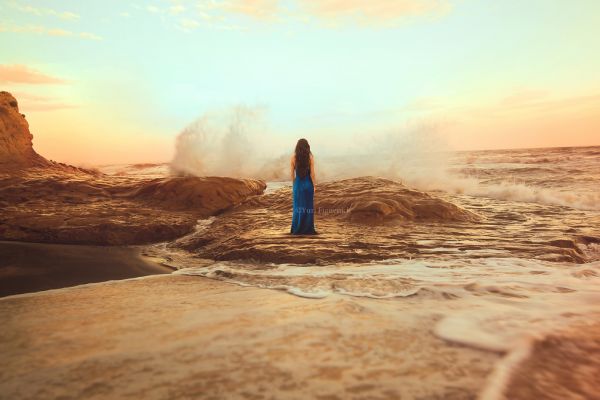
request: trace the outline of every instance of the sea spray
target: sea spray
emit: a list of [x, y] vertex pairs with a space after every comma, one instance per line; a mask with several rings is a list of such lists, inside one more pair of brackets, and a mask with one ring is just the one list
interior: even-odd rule
[[[414, 122], [391, 128], [350, 133], [341, 136], [333, 131], [330, 138], [319, 134], [312, 138], [309, 131], [304, 135], [312, 144], [312, 150], [315, 155], [317, 181], [336, 180], [370, 175], [397, 180], [420, 190], [438, 190], [459, 194], [505, 200], [529, 202], [570, 207], [585, 210], [600, 210], [600, 190], [578, 191], [571, 188], [543, 187], [544, 180], [524, 183], [517, 182], [509, 176], [503, 176], [501, 170], [494, 170], [494, 179], [484, 179], [467, 175], [455, 167], [457, 162], [469, 165], [471, 156], [465, 155], [463, 160], [457, 161], [456, 153], [450, 152], [443, 139], [443, 128], [431, 123]], [[185, 174], [201, 176], [226, 176], [263, 179], [269, 181], [289, 181], [289, 162], [296, 139], [287, 132], [276, 132], [268, 125], [267, 110], [257, 107], [238, 106], [230, 109], [205, 113], [181, 132], [176, 140], [176, 154], [171, 163], [171, 171], [176, 174]], [[537, 164], [548, 159], [549, 155], [540, 154], [512, 155], [508, 152], [500, 164], [528, 163]], [[563, 162], [573, 162], [573, 157], [556, 157]], [[586, 174], [586, 180], [598, 180], [598, 176]]]
[[276, 179], [283, 176], [283, 170], [280, 165], [286, 165], [282, 158], [282, 151], [278, 151], [274, 143], [275, 136], [268, 132], [264, 117], [264, 109], [256, 107], [238, 106], [227, 110], [210, 112], [203, 115], [184, 129], [176, 139], [176, 152], [171, 164], [171, 171], [176, 174], [204, 176], [259, 177], [263, 179]]

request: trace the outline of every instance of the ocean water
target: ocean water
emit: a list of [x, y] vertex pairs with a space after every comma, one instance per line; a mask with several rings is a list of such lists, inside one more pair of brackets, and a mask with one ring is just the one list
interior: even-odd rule
[[480, 196], [488, 196], [500, 199], [559, 205], [585, 210], [600, 210], [600, 145], [590, 147], [573, 147], [480, 151], [455, 153], [451, 155], [448, 170], [452, 176], [473, 181], [471, 187], [465, 188], [464, 193]]
[[[434, 333], [447, 340], [499, 352], [509, 352], [519, 347], [526, 338], [538, 337], [566, 326], [588, 321], [598, 321], [600, 314], [600, 147], [529, 149], [459, 152], [446, 155], [447, 163], [433, 171], [395, 171], [392, 177], [421, 190], [425, 190], [482, 216], [482, 222], [466, 226], [420, 225], [415, 223], [396, 229], [418, 249], [413, 255], [359, 263], [340, 262], [296, 265], [241, 260], [217, 261], [200, 257], [194, 252], [188, 252], [167, 243], [154, 246], [155, 254], [162, 255], [165, 263], [176, 269], [176, 273], [226, 281], [241, 285], [284, 291], [291, 295], [314, 299], [330, 296], [373, 299], [377, 301], [410, 301], [435, 304], [440, 317]], [[397, 236], [372, 234], [368, 239], [373, 247], [390, 247]], [[203, 236], [221, 216], [200, 221], [193, 235]], [[269, 183], [267, 193], [273, 193], [290, 185], [284, 179]], [[143, 175], [143, 167], [137, 166], [134, 173]]]

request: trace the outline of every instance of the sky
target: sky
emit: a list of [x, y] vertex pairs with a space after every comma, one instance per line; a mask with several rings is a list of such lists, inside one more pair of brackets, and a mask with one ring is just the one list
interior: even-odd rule
[[54, 160], [86, 165], [112, 163], [169, 161], [173, 156], [175, 139], [179, 132], [203, 114], [239, 106], [263, 109], [269, 130], [292, 147], [297, 137], [318, 138], [336, 145], [365, 132], [405, 132], [424, 126], [435, 132], [447, 148], [461, 150], [507, 148], [600, 145], [600, 1], [594, 0], [378, 0], [141, 0], [133, 2], [118, 0], [42, 0], [38, 1], [0, 0], [0, 89], [14, 93], [29, 122], [37, 152]]

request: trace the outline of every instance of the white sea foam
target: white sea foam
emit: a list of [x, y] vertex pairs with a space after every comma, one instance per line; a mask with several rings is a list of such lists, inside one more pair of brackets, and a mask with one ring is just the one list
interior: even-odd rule
[[256, 265], [249, 263], [219, 262], [194, 268], [179, 269], [178, 274], [197, 275], [244, 285], [281, 290], [300, 297], [317, 298], [337, 295], [381, 299], [421, 297], [448, 300], [457, 305], [442, 312], [444, 316], [435, 328], [435, 334], [446, 340], [492, 351], [507, 352], [534, 338], [600, 310], [600, 261], [580, 265], [555, 263], [515, 258], [486, 258], [482, 259], [436, 260], [394, 260], [365, 264], [339, 264], [326, 266]]

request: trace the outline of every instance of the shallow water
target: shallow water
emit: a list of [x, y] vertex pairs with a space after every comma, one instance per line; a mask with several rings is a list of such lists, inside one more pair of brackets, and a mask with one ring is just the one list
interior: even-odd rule
[[[600, 147], [578, 148], [507, 150], [456, 153], [451, 156], [448, 186], [433, 183], [434, 194], [480, 216], [479, 223], [442, 223], [428, 224], [413, 222], [396, 225], [372, 226], [345, 224], [317, 217], [317, 225], [324, 234], [309, 241], [287, 237], [283, 233], [287, 228], [287, 209], [279, 207], [250, 210], [200, 221], [196, 231], [187, 238], [154, 247], [150, 252], [163, 257], [165, 263], [177, 269], [177, 274], [196, 275], [246, 285], [286, 291], [293, 295], [311, 298], [334, 296], [368, 297], [385, 301], [418, 301], [422, 299], [437, 299], [443, 305], [435, 333], [445, 339], [495, 351], [510, 351], [525, 339], [542, 335], [566, 325], [598, 317], [600, 310]], [[258, 249], [275, 254], [295, 246], [301, 251], [323, 250], [318, 264], [302, 264], [259, 262], [251, 259]], [[284, 203], [290, 186], [283, 181], [269, 184], [267, 195], [273, 204]], [[224, 233], [231, 235], [213, 245], [206, 237]], [[256, 226], [253, 230], [236, 232], [236, 223]], [[233, 249], [231, 253], [218, 252], [228, 245]], [[348, 246], [356, 258], [348, 257]]]

